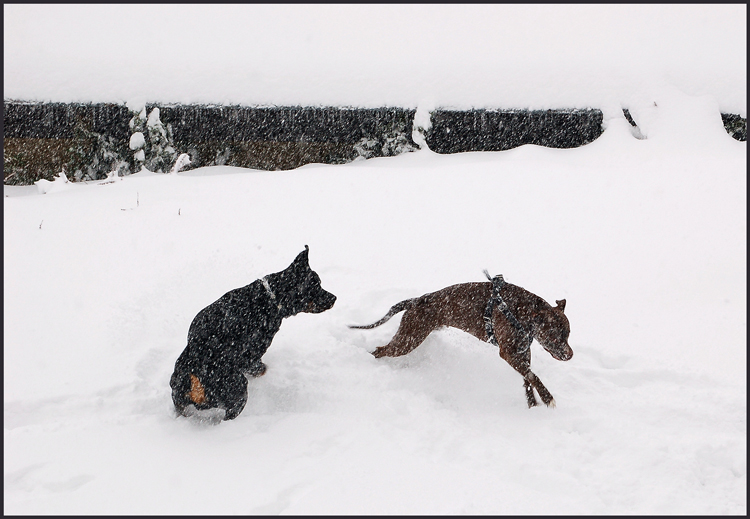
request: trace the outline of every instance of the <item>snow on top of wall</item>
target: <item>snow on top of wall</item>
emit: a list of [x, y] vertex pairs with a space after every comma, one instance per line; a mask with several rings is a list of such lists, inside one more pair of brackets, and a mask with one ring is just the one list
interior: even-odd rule
[[422, 104], [454, 108], [487, 107], [518, 108], [601, 107], [604, 111], [648, 102], [653, 90], [671, 85], [690, 95], [712, 95], [723, 111], [746, 114], [746, 4], [707, 5], [439, 5], [347, 5], [329, 4], [297, 5], [46, 5], [4, 5], [4, 90], [6, 99], [140, 103], [146, 102], [270, 105], [400, 106], [414, 108]]

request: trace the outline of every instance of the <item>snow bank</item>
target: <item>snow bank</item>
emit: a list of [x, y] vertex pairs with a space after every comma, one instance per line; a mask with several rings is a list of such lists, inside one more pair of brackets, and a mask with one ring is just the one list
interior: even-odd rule
[[68, 189], [72, 186], [64, 172], [60, 172], [53, 182], [43, 179], [34, 182], [40, 194], [45, 194]]

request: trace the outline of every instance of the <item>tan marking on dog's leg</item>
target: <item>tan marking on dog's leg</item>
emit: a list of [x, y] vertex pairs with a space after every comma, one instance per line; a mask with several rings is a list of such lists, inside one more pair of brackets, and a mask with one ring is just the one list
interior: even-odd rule
[[187, 395], [194, 403], [199, 404], [203, 404], [206, 400], [204, 387], [196, 376], [190, 373], [191, 385], [191, 390]]

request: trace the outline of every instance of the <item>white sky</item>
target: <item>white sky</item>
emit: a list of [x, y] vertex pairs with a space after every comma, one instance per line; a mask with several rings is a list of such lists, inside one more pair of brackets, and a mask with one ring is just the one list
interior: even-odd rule
[[746, 113], [746, 5], [738, 5], [338, 5], [189, 5], [4, 5], [4, 98], [67, 101], [127, 101], [141, 96], [149, 101], [258, 104], [415, 105], [427, 101], [442, 106], [544, 106], [625, 104], [664, 81], [694, 95], [712, 94], [724, 110]]

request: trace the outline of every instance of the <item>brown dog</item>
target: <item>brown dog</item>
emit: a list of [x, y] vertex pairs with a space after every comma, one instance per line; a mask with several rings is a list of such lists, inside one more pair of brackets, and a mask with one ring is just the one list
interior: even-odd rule
[[505, 282], [501, 275], [491, 278], [485, 271], [490, 282], [475, 282], [453, 285], [417, 298], [402, 301], [393, 306], [383, 318], [370, 325], [354, 326], [350, 328], [369, 329], [381, 325], [397, 313], [405, 310], [397, 332], [388, 344], [377, 348], [372, 354], [376, 357], [405, 355], [420, 345], [433, 330], [446, 326], [457, 328], [498, 346], [500, 356], [523, 376], [528, 407], [538, 405], [531, 387], [536, 389], [543, 402], [548, 406], [556, 406], [553, 397], [530, 368], [531, 357], [530, 344], [534, 338], [557, 360], [568, 361], [574, 353], [567, 342], [570, 331], [569, 321], [564, 314], [565, 299], [556, 301], [557, 306], [553, 307], [539, 297], [518, 286]]

